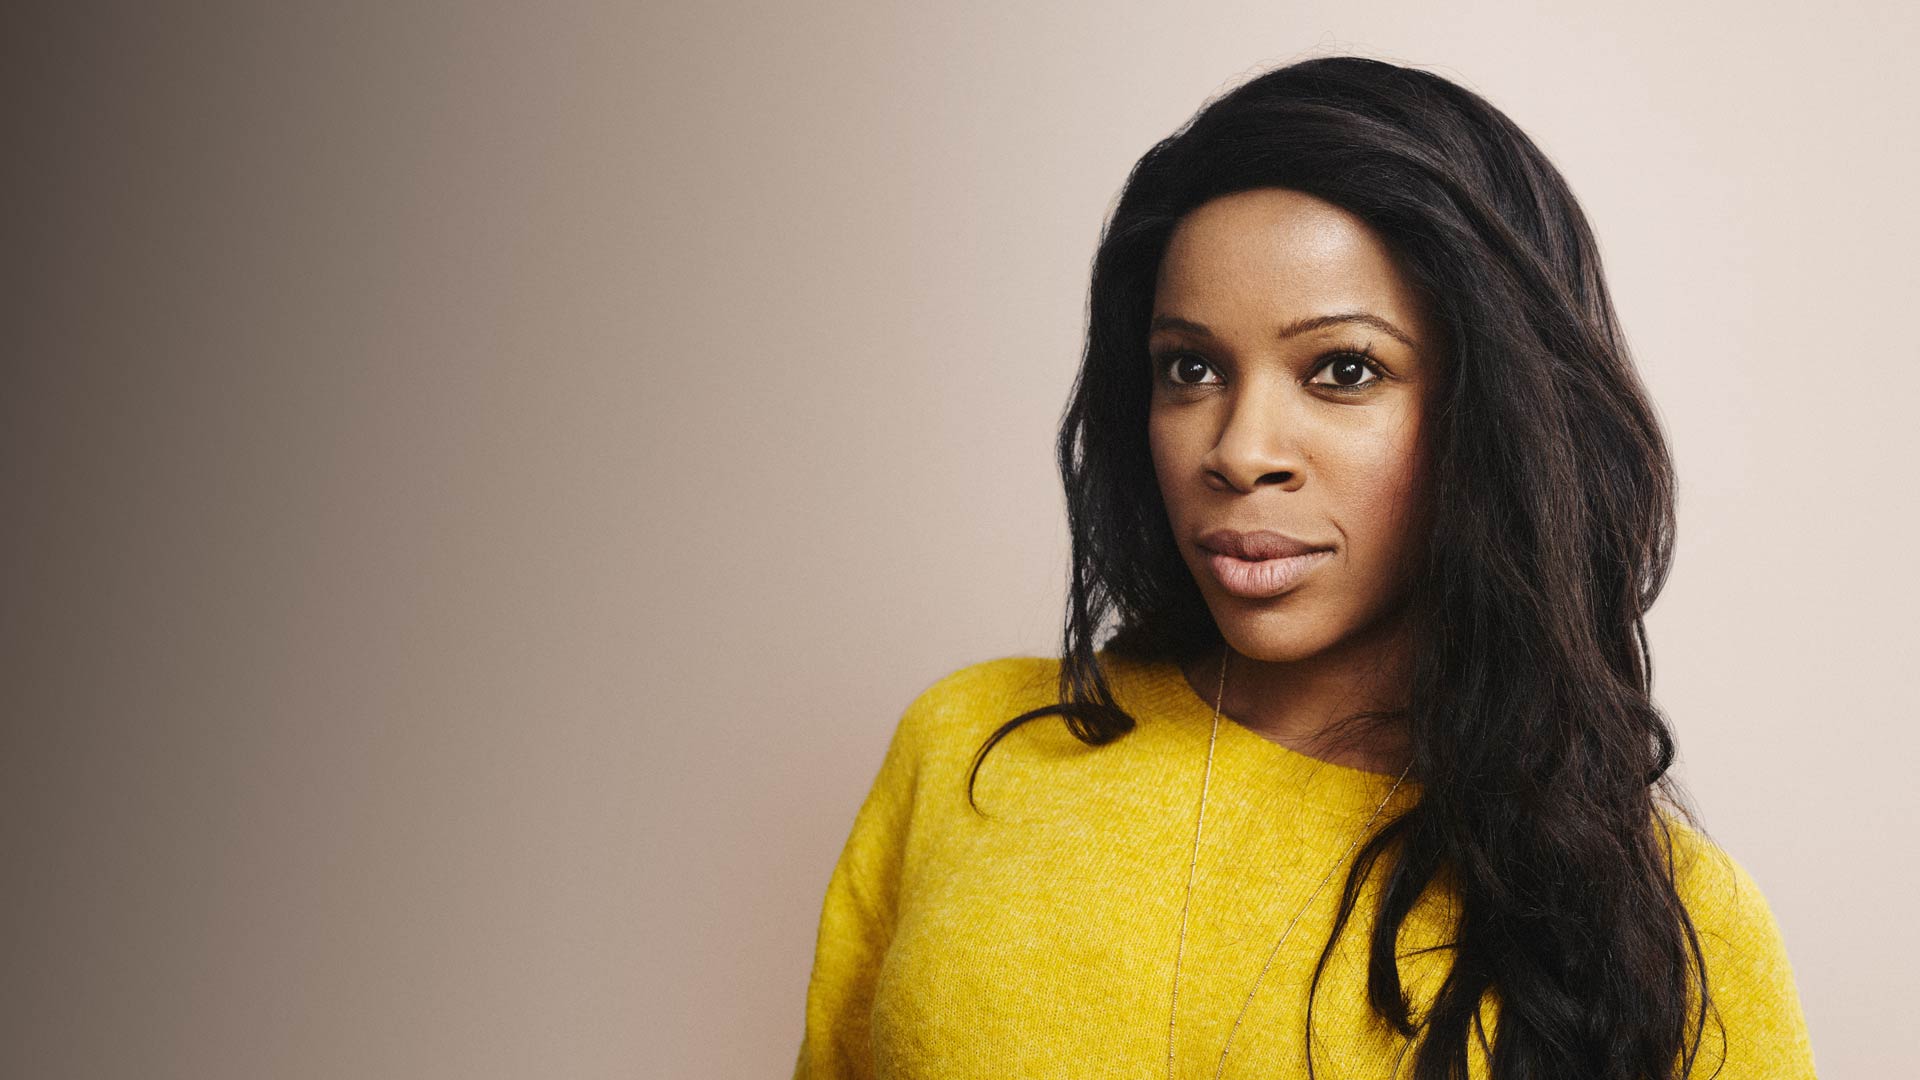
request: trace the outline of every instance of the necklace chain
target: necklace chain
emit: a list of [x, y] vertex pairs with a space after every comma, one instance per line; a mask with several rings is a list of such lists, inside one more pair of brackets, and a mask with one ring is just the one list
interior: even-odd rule
[[[1196, 822], [1185, 895], [1181, 912], [1170, 1007], [1168, 1051], [1168, 1078], [1174, 1080], [1179, 981], [1190, 906], [1216, 743], [1219, 731], [1227, 663], [1231, 648], [1223, 646], [1220, 676]], [[1345, 862], [1404, 781], [1411, 767], [1410, 760], [1348, 848], [1331, 866], [1302, 906], [1294, 915], [1270, 951], [1229, 1032], [1214, 1074], [1216, 1080], [1223, 1074], [1233, 1039], [1280, 947], [1339, 867]]]

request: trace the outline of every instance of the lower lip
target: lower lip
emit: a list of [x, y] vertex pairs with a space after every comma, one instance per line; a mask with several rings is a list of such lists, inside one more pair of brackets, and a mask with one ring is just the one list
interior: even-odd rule
[[1249, 561], [1214, 552], [1207, 552], [1208, 562], [1215, 577], [1226, 591], [1236, 596], [1249, 599], [1268, 598], [1289, 590], [1333, 553], [1329, 549], [1295, 556], [1255, 561]]

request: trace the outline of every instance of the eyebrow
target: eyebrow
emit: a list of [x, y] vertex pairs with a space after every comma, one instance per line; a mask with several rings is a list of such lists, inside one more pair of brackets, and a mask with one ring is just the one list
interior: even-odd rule
[[[1346, 312], [1309, 317], [1281, 326], [1276, 335], [1276, 340], [1284, 340], [1301, 334], [1333, 325], [1352, 324], [1368, 326], [1392, 337], [1411, 348], [1418, 348], [1417, 342], [1388, 320], [1366, 312]], [[1213, 338], [1211, 330], [1202, 324], [1171, 315], [1157, 315], [1150, 322], [1150, 330], [1173, 330], [1187, 332], [1203, 338]]]

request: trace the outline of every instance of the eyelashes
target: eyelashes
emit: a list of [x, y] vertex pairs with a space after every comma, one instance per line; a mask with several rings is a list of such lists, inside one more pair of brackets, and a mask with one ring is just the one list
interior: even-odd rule
[[[1322, 354], [1314, 363], [1309, 373], [1309, 384], [1329, 389], [1341, 394], [1357, 394], [1366, 392], [1390, 377], [1383, 367], [1373, 358], [1370, 342], [1362, 347], [1342, 346]], [[1174, 364], [1194, 361], [1218, 373], [1211, 363], [1203, 357], [1186, 349], [1167, 349], [1151, 355], [1156, 381], [1176, 391], [1217, 384], [1181, 381], [1173, 376]], [[1348, 384], [1318, 381], [1315, 377], [1334, 365], [1356, 361], [1373, 377], [1360, 382]]]

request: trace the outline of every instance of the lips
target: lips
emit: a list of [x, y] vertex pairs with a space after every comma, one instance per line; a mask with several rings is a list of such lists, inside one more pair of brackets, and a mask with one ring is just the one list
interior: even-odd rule
[[1248, 600], [1270, 599], [1290, 590], [1321, 564], [1331, 558], [1332, 548], [1267, 530], [1243, 533], [1227, 528], [1204, 533], [1197, 542], [1207, 554], [1206, 565], [1222, 588], [1230, 594]]
[[1258, 530], [1244, 533], [1236, 530], [1223, 528], [1211, 531], [1199, 536], [1195, 543], [1208, 551], [1247, 561], [1261, 561], [1332, 550], [1332, 545], [1313, 543], [1270, 530]]

